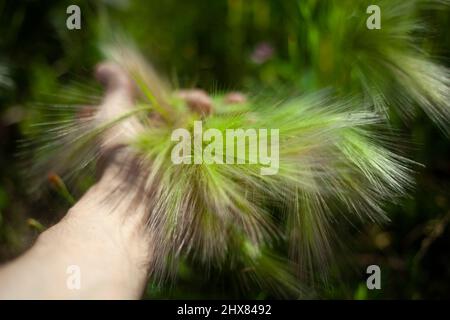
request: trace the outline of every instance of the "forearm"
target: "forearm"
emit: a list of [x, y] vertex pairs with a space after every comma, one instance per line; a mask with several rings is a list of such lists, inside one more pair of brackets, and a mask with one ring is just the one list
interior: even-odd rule
[[[144, 289], [148, 273], [148, 264], [151, 258], [150, 240], [144, 226], [145, 208], [140, 205], [131, 206], [132, 201], [135, 201], [133, 186], [127, 186], [127, 192], [118, 191], [123, 185], [123, 178], [117, 167], [110, 166], [105, 171], [100, 181], [90, 189], [60, 222], [40, 235], [33, 247], [21, 257], [0, 268], [0, 298], [7, 299], [78, 299], [100, 299], [107, 298], [134, 299], [140, 297]], [[70, 266], [75, 266], [80, 272], [80, 285], [79, 290], [70, 285]], [[115, 192], [119, 193], [123, 196], [118, 200]], [[134, 212], [129, 212], [131, 207]]]

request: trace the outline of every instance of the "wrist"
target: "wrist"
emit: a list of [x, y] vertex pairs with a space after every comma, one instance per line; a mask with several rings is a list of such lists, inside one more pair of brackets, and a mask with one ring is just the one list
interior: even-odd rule
[[44, 259], [47, 253], [58, 252], [58, 256], [51, 257], [59, 262], [55, 264], [64, 272], [68, 266], [75, 265], [80, 267], [83, 288], [89, 297], [106, 297], [139, 298], [145, 285], [149, 271], [148, 267], [151, 259], [151, 242], [150, 235], [145, 228], [146, 214], [145, 206], [141, 203], [136, 201], [137, 186], [128, 184], [124, 178], [124, 173], [119, 165], [108, 165], [104, 170], [99, 182], [89, 189], [85, 194], [58, 224], [41, 234], [35, 246], [35, 250]]

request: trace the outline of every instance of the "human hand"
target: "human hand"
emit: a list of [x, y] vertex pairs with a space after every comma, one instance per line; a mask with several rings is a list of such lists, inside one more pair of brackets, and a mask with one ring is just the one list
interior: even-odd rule
[[[16, 260], [0, 268], [0, 298], [13, 299], [136, 299], [141, 296], [151, 271], [149, 266], [152, 258], [153, 246], [152, 236], [146, 227], [147, 207], [138, 168], [134, 166], [134, 155], [125, 147], [127, 140], [133, 138], [142, 128], [137, 118], [129, 117], [106, 130], [99, 142], [101, 157], [98, 182], [72, 207], [61, 221], [41, 234], [32, 248]], [[105, 94], [100, 106], [88, 110], [99, 123], [105, 123], [133, 110], [137, 90], [127, 73], [117, 65], [107, 62], [99, 65], [96, 69], [96, 78], [105, 86]], [[178, 96], [185, 101], [191, 110], [207, 115], [213, 111], [212, 101], [205, 91], [197, 89], [177, 91]], [[79, 271], [79, 288], [74, 288], [67, 283], [73, 275], [67, 273], [74, 265]], [[240, 103], [246, 99], [241, 93], [232, 93], [224, 98], [227, 103]]]

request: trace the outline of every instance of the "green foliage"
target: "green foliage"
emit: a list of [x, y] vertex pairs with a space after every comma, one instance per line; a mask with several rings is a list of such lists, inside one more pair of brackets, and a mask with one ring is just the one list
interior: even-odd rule
[[[137, 135], [126, 141], [139, 162], [139, 175], [145, 177], [141, 192], [150, 195], [145, 206], [149, 208], [147, 224], [157, 250], [153, 256], [153, 268], [155, 276], [164, 276], [172, 264], [185, 257], [207, 268], [212, 265], [223, 269], [231, 261], [241, 261], [244, 267], [253, 270], [246, 275], [255, 278], [261, 289], [272, 289], [272, 294], [299, 296], [301, 291], [293, 274], [279, 263], [271, 251], [281, 244], [287, 247], [293, 271], [301, 275], [306, 283], [324, 279], [332, 260], [333, 242], [339, 241], [337, 222], [343, 219], [380, 222], [387, 220], [382, 208], [383, 202], [403, 195], [410, 183], [409, 160], [378, 144], [382, 140], [386, 145], [394, 142], [395, 136], [383, 133], [382, 118], [362, 108], [360, 100], [336, 100], [323, 93], [288, 99], [275, 96], [276, 105], [265, 99], [254, 99], [239, 107], [229, 109], [220, 96], [213, 96], [215, 113], [205, 117], [191, 110], [171, 92], [163, 91], [164, 86], [138, 56], [127, 48], [120, 46], [108, 55], [129, 72], [137, 83], [141, 94], [133, 109], [101, 123], [97, 117], [80, 120], [74, 112], [68, 120], [43, 123], [51, 134], [51, 140], [44, 139], [33, 168], [39, 177], [51, 169], [60, 174], [80, 174], [88, 162], [96, 160], [98, 140], [112, 128], [134, 117], [143, 125]], [[258, 159], [259, 148], [247, 150], [243, 157], [235, 151], [228, 138], [214, 155], [232, 165], [210, 164], [206, 163], [174, 165], [171, 158], [175, 144], [170, 137], [176, 128], [184, 128], [194, 136], [193, 122], [201, 121], [205, 129], [215, 128], [224, 136], [227, 129], [262, 128], [268, 130], [279, 129], [279, 169], [277, 175], [261, 175], [262, 163], [249, 163], [250, 158]], [[189, 146], [193, 158], [198, 157], [195, 142]]]
[[[63, 179], [69, 186], [64, 195], [80, 195], [92, 182], [92, 168], [80, 160], [96, 159], [94, 141], [108, 127], [68, 126], [81, 105], [98, 103], [102, 92], [89, 81], [94, 66], [102, 57], [98, 46], [112, 39], [109, 35], [121, 33], [133, 38], [139, 49], [149, 57], [177, 87], [199, 86], [215, 93], [216, 114], [204, 120], [205, 128], [247, 127], [256, 115], [257, 126], [281, 129], [280, 136], [290, 135], [295, 137], [281, 143], [284, 161], [278, 179], [256, 175], [258, 167], [240, 166], [191, 166], [182, 177], [184, 183], [175, 183], [176, 168], [167, 165], [168, 135], [174, 126], [190, 128], [197, 115], [190, 114], [183, 104], [171, 98], [169, 103], [186, 116], [181, 123], [172, 123], [163, 130], [149, 129], [131, 144], [148, 162], [157, 160], [166, 176], [164, 192], [171, 192], [179, 201], [164, 204], [169, 213], [165, 231], [181, 232], [171, 220], [177, 217], [176, 205], [192, 184], [201, 210], [188, 213], [201, 221], [192, 249], [184, 251], [175, 286], [149, 285], [149, 297], [257, 297], [313, 295], [294, 279], [319, 281], [327, 269], [333, 277], [316, 289], [321, 296], [339, 298], [433, 298], [448, 295], [449, 264], [447, 213], [450, 209], [448, 161], [450, 153], [448, 141], [422, 114], [427, 114], [446, 133], [449, 126], [449, 81], [447, 69], [438, 63], [447, 63], [449, 18], [447, 1], [373, 1], [382, 9], [382, 30], [366, 30], [365, 25], [367, 1], [319, 1], [169, 0], [165, 1], [79, 1], [83, 14], [82, 31], [70, 32], [65, 29], [65, 8], [72, 2], [0, 1], [0, 23], [3, 33], [0, 39], [0, 89], [2, 148], [0, 160], [0, 258], [4, 260], [26, 246], [34, 235], [26, 223], [29, 213], [45, 226], [55, 221], [55, 203], [41, 200], [56, 198], [57, 194], [44, 192], [49, 169], [69, 169]], [[45, 197], [37, 202], [22, 191], [31, 184], [19, 176], [15, 155], [20, 150], [14, 142], [26, 136], [45, 148], [32, 151], [39, 162], [30, 163], [40, 183], [32, 184]], [[223, 107], [221, 92], [236, 88], [260, 93], [236, 114]], [[364, 291], [364, 274], [358, 277], [370, 262], [381, 265], [387, 285], [380, 294]], [[336, 244], [355, 247], [357, 272], [337, 275], [337, 266], [343, 264]], [[225, 235], [226, 213], [218, 218], [208, 212], [228, 211], [237, 203], [249, 213], [233, 227], [237, 230]], [[418, 185], [409, 198], [398, 198], [410, 182], [409, 161], [398, 155], [405, 153], [411, 158], [426, 165], [416, 177]], [[358, 233], [338, 223], [349, 218], [363, 229]], [[255, 53], [262, 43], [269, 46], [264, 59], [254, 59]], [[392, 221], [382, 230], [365, 221], [387, 222], [385, 210]], [[69, 138], [62, 142], [48, 127], [65, 131]], [[316, 91], [332, 86], [332, 93], [307, 95], [298, 93]], [[415, 143], [412, 151], [400, 136], [400, 132]], [[61, 147], [72, 143], [72, 152], [58, 153]], [[354, 233], [355, 244], [340, 236]], [[62, 214], [68, 207], [65, 199], [58, 207]], [[396, 129], [386, 129], [384, 115]], [[146, 100], [140, 115], [149, 112]], [[292, 160], [300, 153], [302, 161]], [[291, 263], [278, 255], [291, 257]], [[48, 122], [42, 127], [31, 125]], [[395, 203], [386, 207], [385, 200]]]
[[[373, 106], [375, 110], [388, 113], [388, 108], [401, 115], [410, 117], [415, 114], [415, 108], [419, 106], [446, 132], [449, 127], [450, 111], [449, 100], [450, 85], [449, 70], [435, 63], [419, 46], [428, 27], [418, 17], [419, 8], [440, 3], [436, 1], [395, 1], [327, 1], [323, 2], [311, 1], [306, 4], [299, 3], [300, 16], [306, 21], [303, 35], [308, 41], [307, 53], [311, 60], [313, 72], [318, 75], [319, 85], [332, 85], [344, 94], [353, 93], [362, 94]], [[371, 30], [366, 27], [367, 15], [363, 14], [372, 3], [381, 7], [381, 30]]]

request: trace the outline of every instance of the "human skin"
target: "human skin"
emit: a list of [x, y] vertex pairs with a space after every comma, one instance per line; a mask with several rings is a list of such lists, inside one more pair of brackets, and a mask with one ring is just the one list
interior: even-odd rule
[[[68, 212], [62, 220], [41, 234], [30, 249], [18, 258], [0, 267], [0, 299], [137, 299], [141, 297], [151, 271], [150, 267], [152, 259], [152, 237], [145, 225], [148, 209], [142, 199], [142, 191], [140, 187], [139, 175], [133, 175], [131, 162], [133, 158], [122, 144], [141, 129], [139, 122], [132, 117], [108, 130], [99, 143], [103, 155], [100, 163], [98, 180]], [[132, 81], [120, 67], [111, 63], [103, 63], [96, 68], [96, 77], [105, 87], [105, 96], [95, 116], [98, 121], [107, 121], [121, 115], [133, 106], [134, 88]], [[212, 112], [211, 100], [205, 92], [195, 89], [179, 91], [179, 95], [191, 109], [203, 114]], [[74, 265], [79, 270], [80, 288], [69, 285]]]
[[[131, 197], [123, 197], [118, 205], [113, 207], [107, 205], [107, 197], [121, 181], [120, 169], [113, 165], [108, 165], [99, 181], [72, 207], [61, 221], [41, 234], [29, 251], [0, 269], [0, 299], [137, 299], [142, 295], [149, 271], [148, 267], [151, 257], [151, 240], [145, 229], [143, 218], [145, 214], [143, 206], [135, 206], [133, 212], [129, 212]], [[67, 274], [69, 266], [78, 266], [80, 273], [80, 289], [74, 289], [66, 284], [71, 274]]]
[[[15, 260], [0, 267], [0, 299], [137, 299], [142, 295], [149, 272], [149, 263], [151, 259], [151, 238], [145, 227], [145, 206], [135, 200], [134, 196], [138, 191], [138, 186], [130, 182], [123, 167], [125, 150], [118, 148], [123, 140], [133, 133], [135, 123], [130, 120], [111, 129], [100, 142], [100, 147], [103, 152], [102, 171], [98, 180], [68, 212], [60, 222], [39, 235], [31, 249]], [[111, 119], [127, 110], [133, 104], [133, 89], [131, 81], [119, 67], [111, 63], [103, 63], [96, 68], [96, 77], [105, 85], [105, 96], [95, 117], [100, 121]], [[80, 283], [79, 290], [67, 284], [71, 275], [70, 266], [79, 267]], [[112, 201], [112, 195], [121, 201]]]

